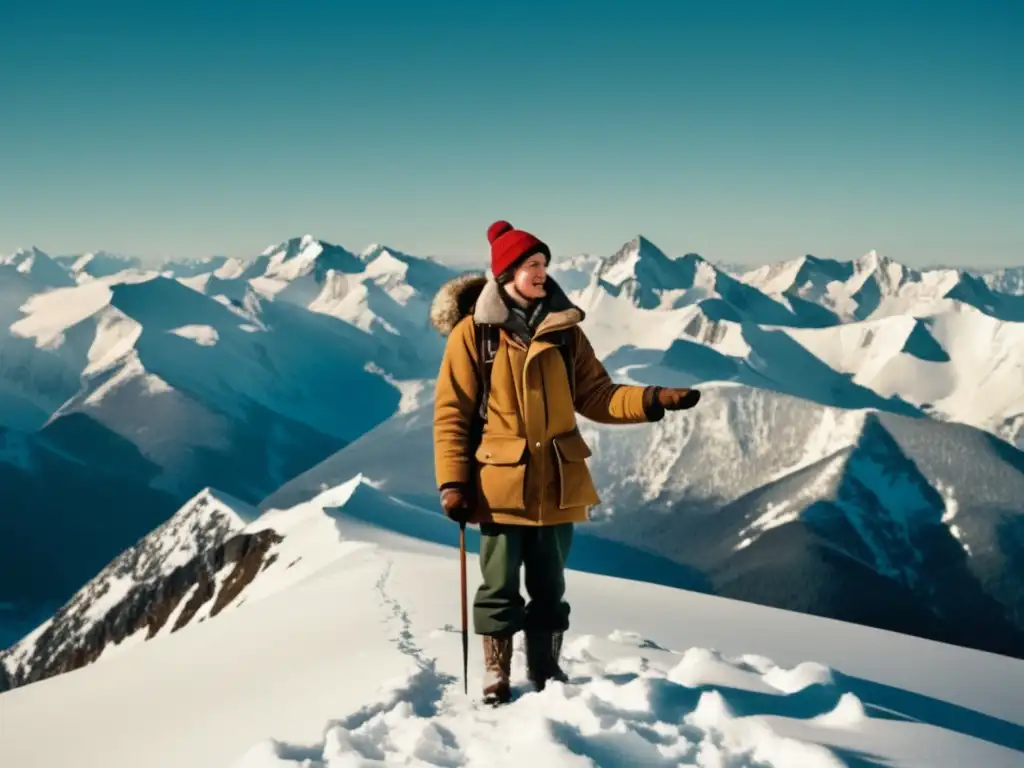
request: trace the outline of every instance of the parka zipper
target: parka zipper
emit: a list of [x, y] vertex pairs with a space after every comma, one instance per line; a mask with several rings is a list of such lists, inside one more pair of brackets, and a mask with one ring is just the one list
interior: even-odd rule
[[[544, 509], [544, 502], [546, 482], [546, 470], [544, 458], [541, 454], [539, 458], [540, 474], [538, 489], [538, 525], [543, 525]], [[524, 389], [528, 394], [528, 386], [527, 369], [529, 362], [529, 348], [527, 348], [527, 355], [525, 359], [522, 377], [524, 384]], [[538, 440], [535, 446], [538, 450], [543, 450], [543, 443]], [[541, 392], [541, 398], [543, 402], [543, 392]]]
[[[544, 505], [546, 476], [544, 456], [541, 456], [540, 466], [541, 466], [538, 498], [538, 524], [542, 526], [544, 517]], [[529, 347], [542, 336], [562, 329], [562, 325], [557, 324], [552, 328], [543, 329], [540, 333], [535, 333], [526, 347], [526, 353], [522, 375], [522, 379], [524, 383], [524, 394], [527, 390], [527, 370], [529, 363]], [[545, 409], [544, 416], [544, 427], [547, 427], [546, 401], [542, 390], [541, 395], [542, 403]], [[539, 449], [543, 447], [542, 443], [538, 442], [536, 447]], [[529, 399], [524, 398], [524, 405]]]

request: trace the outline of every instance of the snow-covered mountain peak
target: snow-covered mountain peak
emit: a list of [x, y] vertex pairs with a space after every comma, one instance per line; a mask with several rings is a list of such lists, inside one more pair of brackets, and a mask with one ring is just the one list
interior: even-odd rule
[[1015, 319], [1024, 312], [992, 297], [990, 290], [982, 279], [973, 279], [965, 270], [946, 268], [920, 270], [911, 268], [873, 250], [851, 261], [841, 262], [808, 255], [800, 259], [760, 267], [742, 275], [741, 282], [769, 296], [789, 301], [796, 299], [812, 303], [835, 314], [831, 324], [902, 315], [923, 316], [944, 311], [956, 311], [955, 302], [970, 303], [993, 315], [1006, 319]]
[[390, 250], [384, 244], [375, 242], [366, 246], [359, 254], [360, 258], [368, 261], [376, 257], [380, 253], [385, 250]]
[[741, 282], [759, 289], [769, 295], [793, 295], [809, 300], [827, 304], [830, 293], [850, 279], [854, 275], [855, 267], [852, 262], [841, 262], [808, 254], [800, 258], [762, 266], [746, 273], [741, 276]]
[[[203, 299], [197, 304], [203, 308], [199, 315], [190, 312], [198, 307], [190, 302], [192, 292], [179, 282], [154, 272], [138, 273], [127, 271], [106, 279], [100, 278], [35, 295], [22, 307], [23, 317], [9, 327], [12, 335], [34, 339], [38, 347], [52, 348], [59, 347], [72, 330], [88, 320], [93, 319], [98, 328], [94, 343], [108, 354], [111, 347], [131, 346], [145, 328], [153, 332], [168, 331], [187, 325], [223, 326], [224, 324], [259, 327], [259, 319], [237, 305]], [[117, 341], [100, 339], [104, 330], [116, 331]], [[96, 362], [97, 354], [90, 353], [88, 357], [92, 364]]]
[[0, 257], [0, 265], [8, 265], [14, 267], [16, 271], [27, 277], [42, 290], [59, 287], [74, 285], [75, 281], [69, 272], [56, 260], [35, 246], [20, 249], [9, 255]]
[[206, 488], [199, 492], [166, 521], [108, 564], [47, 621], [12, 647], [0, 654], [0, 668], [11, 678], [24, 684], [99, 658], [110, 645], [136, 632], [138, 640], [180, 628], [180, 619], [198, 618], [189, 611], [187, 596], [203, 594], [202, 578], [197, 576], [204, 562], [216, 566], [215, 554], [227, 540], [239, 533], [261, 514], [254, 507], [221, 492]]
[[363, 268], [363, 260], [344, 248], [318, 239], [309, 234], [296, 237], [265, 250], [262, 255], [267, 260], [262, 273], [263, 277], [286, 281], [291, 281], [311, 274], [319, 281], [331, 270], [347, 273], [360, 272]]
[[396, 260], [403, 262], [407, 262], [411, 260], [419, 260], [420, 257], [413, 256], [382, 243], [371, 243], [359, 253], [359, 258], [368, 263], [372, 262], [380, 257], [384, 255], [388, 255]]
[[404, 276], [408, 272], [409, 266], [408, 260], [401, 260], [392, 252], [386, 249], [382, 249], [367, 261], [366, 272], [368, 275], [375, 276], [395, 274]]
[[12, 253], [5, 256], [0, 256], [0, 263], [4, 263], [14, 265], [19, 265], [26, 262], [30, 262], [38, 258], [47, 259], [52, 258], [36, 246], [31, 246], [23, 247], [16, 250]]
[[139, 258], [110, 252], [99, 250], [57, 259], [80, 281], [113, 276], [125, 270], [144, 270], [142, 262]]
[[[10, 326], [10, 333], [16, 337], [32, 339], [39, 349], [55, 349], [63, 346], [69, 331], [90, 318], [95, 318], [100, 325], [114, 295], [111, 286], [101, 281], [90, 281], [85, 283], [60, 288], [34, 296], [20, 308], [24, 316]], [[89, 355], [90, 367], [96, 358]]]
[[864, 290], [866, 281], [873, 280], [883, 297], [896, 296], [906, 292], [927, 293], [928, 296], [938, 296], [953, 287], [963, 276], [962, 270], [952, 269], [935, 269], [922, 271], [912, 268], [872, 250], [852, 262], [854, 273], [849, 282], [850, 287]]
[[[631, 279], [654, 278], [656, 282], [671, 261], [661, 250], [645, 237], [638, 235], [610, 256], [602, 260], [598, 268], [598, 277], [604, 282], [613, 286], [619, 286]], [[651, 287], [660, 287], [657, 284]]]
[[157, 267], [157, 271], [167, 276], [183, 280], [211, 274], [221, 279], [229, 279], [241, 276], [253, 263], [256, 259], [248, 258], [227, 257], [222, 255], [207, 256], [165, 260]]
[[211, 549], [223, 540], [226, 535], [240, 531], [260, 516], [259, 509], [229, 494], [207, 487], [198, 492], [175, 513], [171, 518], [137, 545], [136, 559], [134, 565], [137, 575], [147, 578], [167, 574], [193, 557]]
[[697, 254], [691, 253], [681, 257], [671, 258], [643, 236], [638, 236], [610, 256], [599, 261], [593, 275], [579, 295], [580, 299], [587, 303], [598, 301], [600, 293], [605, 292], [624, 299], [635, 306], [644, 309], [672, 308], [684, 304], [691, 304], [705, 298], [717, 298], [723, 274], [713, 265]]

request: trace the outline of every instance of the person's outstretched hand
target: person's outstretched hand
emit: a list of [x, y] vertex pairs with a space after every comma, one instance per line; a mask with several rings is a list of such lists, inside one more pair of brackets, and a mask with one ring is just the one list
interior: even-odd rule
[[658, 402], [667, 410], [672, 411], [692, 408], [697, 404], [701, 396], [700, 391], [695, 389], [675, 388], [661, 388], [657, 395]]
[[461, 489], [457, 488], [447, 488], [442, 491], [441, 498], [441, 505], [447, 517], [462, 525], [468, 521], [472, 513], [469, 507], [465, 496]]

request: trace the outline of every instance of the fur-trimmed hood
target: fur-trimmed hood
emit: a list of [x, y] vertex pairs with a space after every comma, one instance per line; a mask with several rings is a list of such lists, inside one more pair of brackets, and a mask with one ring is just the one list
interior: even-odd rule
[[[501, 325], [509, 319], [509, 310], [500, 293], [502, 289], [495, 280], [480, 272], [469, 272], [454, 278], [443, 285], [433, 299], [429, 315], [430, 323], [443, 337], [447, 337], [465, 316], [472, 314], [475, 323]], [[579, 324], [586, 314], [568, 298], [564, 290], [549, 276], [545, 284], [547, 296], [549, 318], [553, 315], [558, 315], [558, 319]]]

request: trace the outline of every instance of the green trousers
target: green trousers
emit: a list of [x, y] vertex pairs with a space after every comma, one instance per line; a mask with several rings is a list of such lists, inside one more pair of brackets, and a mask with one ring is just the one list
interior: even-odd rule
[[[574, 527], [572, 523], [540, 527], [486, 523], [480, 526], [480, 566], [483, 580], [475, 595], [473, 614], [475, 632], [480, 635], [508, 636], [522, 630], [564, 631], [568, 629], [570, 608], [565, 599], [565, 564], [571, 546]], [[525, 586], [529, 599], [527, 604], [520, 592], [520, 571], [525, 571]]]

